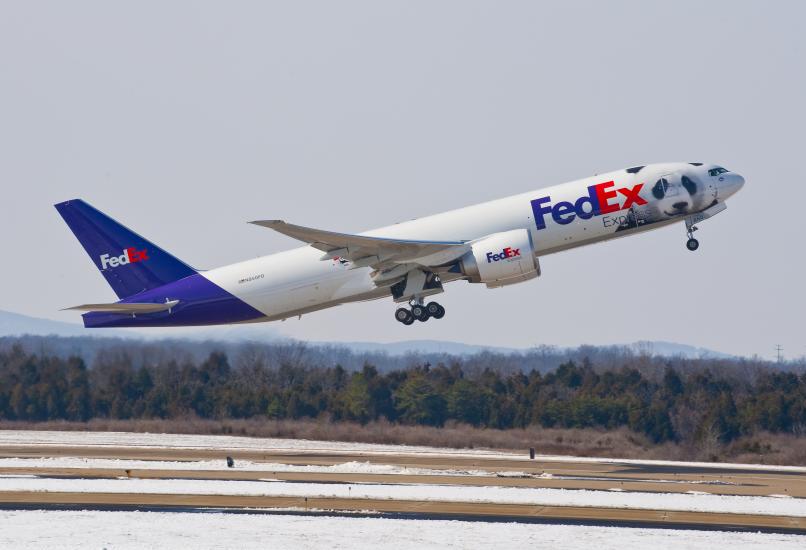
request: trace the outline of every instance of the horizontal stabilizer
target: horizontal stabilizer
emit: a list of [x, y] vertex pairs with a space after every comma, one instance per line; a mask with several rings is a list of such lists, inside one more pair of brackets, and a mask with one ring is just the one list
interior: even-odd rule
[[162, 303], [111, 303], [87, 304], [65, 308], [65, 310], [73, 310], [99, 312], [127, 314], [138, 314], [152, 313], [169, 310], [178, 304], [179, 300], [173, 300]]

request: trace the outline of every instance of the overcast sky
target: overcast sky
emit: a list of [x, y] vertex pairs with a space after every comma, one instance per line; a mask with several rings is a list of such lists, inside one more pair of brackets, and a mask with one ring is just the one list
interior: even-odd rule
[[462, 282], [450, 284], [439, 300], [448, 309], [444, 320], [405, 327], [394, 321], [392, 300], [340, 307], [265, 327], [302, 339], [390, 341], [425, 338], [504, 346], [603, 344], [666, 339], [728, 352], [772, 357], [779, 342], [789, 358], [806, 354], [804, 273], [806, 116], [806, 3], [802, 2], [600, 2], [426, 2], [1, 2], [0, 9], [0, 234], [2, 241], [0, 309], [78, 323], [79, 315], [59, 308], [116, 298], [51, 205], [80, 196], [196, 267], [209, 268], [298, 246], [297, 242], [245, 221], [276, 218], [337, 231], [356, 232], [636, 164], [664, 161], [714, 161], [746, 176], [747, 184], [718, 217], [699, 225], [700, 251], [687, 252], [683, 225], [541, 258], [542, 278], [496, 291]]

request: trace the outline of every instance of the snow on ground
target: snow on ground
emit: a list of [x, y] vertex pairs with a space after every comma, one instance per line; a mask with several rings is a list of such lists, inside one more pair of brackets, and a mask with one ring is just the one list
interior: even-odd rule
[[247, 450], [275, 451], [352, 453], [357, 452], [365, 452], [383, 454], [422, 454], [486, 456], [505, 456], [509, 458], [523, 458], [518, 454], [479, 450], [460, 450], [444, 448], [422, 447], [402, 445], [391, 445], [270, 438], [256, 438], [235, 436], [138, 433], [119, 432], [51, 431], [21, 430], [0, 430], [0, 445], [105, 446], [150, 447], [192, 449]]
[[484, 486], [471, 486], [416, 484], [367, 484], [292, 483], [269, 479], [254, 481], [160, 479], [79, 479], [14, 477], [0, 477], [0, 491], [178, 494], [282, 496], [385, 499], [392, 500], [432, 500], [436, 501], [576, 506], [641, 509], [651, 509], [793, 516], [806, 517], [806, 499], [787, 499], [751, 496], [716, 495], [702, 493], [655, 493]]
[[60, 468], [83, 469], [147, 470], [208, 471], [231, 470], [266, 472], [296, 472], [346, 474], [430, 475], [457, 476], [530, 476], [524, 472], [495, 472], [480, 470], [432, 469], [381, 464], [353, 461], [327, 466], [256, 462], [237, 460], [233, 468], [228, 467], [225, 460], [174, 461], [112, 459], [104, 459], [73, 457], [55, 457], [51, 458], [0, 458], [0, 468]]
[[[526, 448], [523, 453], [505, 452], [475, 449], [455, 449], [401, 445], [391, 445], [288, 439], [209, 435], [163, 434], [116, 432], [9, 430], [0, 430], [0, 445], [87, 446], [113, 446], [229, 450], [292, 451], [296, 453], [311, 453], [326, 452], [336, 454], [357, 452], [375, 455], [429, 455], [480, 458], [497, 458], [530, 462]], [[806, 473], [806, 467], [751, 464], [687, 462], [668, 461], [579, 457], [550, 455], [537, 455], [536, 460], [547, 462], [606, 463], [666, 466], [685, 466], [703, 468], [736, 469], [757, 469]]]
[[322, 549], [375, 550], [388, 547], [400, 550], [431, 548], [447, 549], [480, 548], [561, 548], [568, 550], [593, 548], [597, 550], [634, 550], [648, 548], [681, 548], [693, 550], [740, 549], [802, 549], [805, 541], [803, 536], [740, 532], [677, 530], [583, 526], [345, 517], [248, 514], [146, 512], [58, 511], [0, 511], [0, 548], [91, 548], [117, 550], [148, 548], [194, 549], [269, 548], [273, 550]]
[[[257, 462], [238, 460], [231, 469], [224, 460], [174, 461], [122, 459], [110, 459], [62, 456], [45, 458], [0, 458], [0, 468], [55, 469], [87, 470], [91, 469], [112, 470], [147, 470], [188, 471], [228, 471], [348, 474], [378, 474], [382, 475], [476, 477], [521, 478], [564, 480], [608, 481], [614, 482], [613, 478], [606, 477], [554, 474], [545, 472], [537, 474], [520, 471], [493, 471], [477, 469], [468, 470], [450, 469], [434, 469], [354, 461], [331, 465], [309, 465]], [[641, 482], [701, 485], [733, 485], [733, 482], [709, 480], [649, 479], [631, 478], [632, 482]], [[0, 478], [11, 474], [0, 474]]]

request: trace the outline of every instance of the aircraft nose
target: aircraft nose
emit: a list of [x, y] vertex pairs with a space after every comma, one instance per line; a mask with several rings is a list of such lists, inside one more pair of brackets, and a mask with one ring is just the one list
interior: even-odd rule
[[720, 176], [718, 193], [720, 199], [724, 199], [734, 194], [742, 188], [745, 183], [745, 179], [741, 175], [734, 173], [727, 173]]

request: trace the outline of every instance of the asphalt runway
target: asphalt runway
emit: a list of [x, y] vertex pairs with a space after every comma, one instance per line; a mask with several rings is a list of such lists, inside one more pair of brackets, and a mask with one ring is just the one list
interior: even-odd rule
[[[148, 470], [45, 468], [0, 468], [0, 474], [46, 474], [57, 477], [117, 477], [192, 479], [256, 479], [270, 477], [287, 481], [333, 483], [426, 483], [579, 489], [640, 491], [645, 492], [684, 492], [698, 490], [714, 494], [757, 496], [782, 495], [806, 499], [806, 473], [748, 468], [728, 469], [716, 464], [711, 467], [646, 464], [531, 460], [460, 456], [327, 452], [257, 452], [253, 451], [141, 447], [24, 445], [20, 446], [0, 446], [0, 458], [14, 457], [21, 458], [65, 457], [174, 461], [225, 460], [225, 456], [231, 456], [236, 460], [294, 465], [331, 466], [351, 462], [445, 470], [483, 470], [499, 474], [492, 476], [426, 476], [395, 474], [361, 474], [227, 470]], [[507, 472], [523, 472], [527, 477], [500, 477]]]
[[543, 522], [679, 528], [711, 528], [806, 534], [806, 518], [762, 515], [583, 507], [426, 501], [399, 501], [383, 499], [356, 499], [221, 495], [181, 495], [114, 493], [9, 492], [0, 494], [0, 503], [6, 508], [13, 508], [18, 505], [55, 509], [79, 506], [83, 508], [152, 510], [175, 507], [186, 511], [190, 509], [292, 509], [296, 513], [328, 511], [390, 514], [432, 519], [496, 520], [521, 521], [537, 520]]
[[[32, 467], [0, 467], [0, 475], [33, 475], [47, 478], [257, 480], [268, 478], [297, 483], [458, 485], [634, 491], [662, 493], [699, 491], [719, 495], [806, 497], [806, 473], [752, 468], [731, 469], [718, 466], [664, 465], [609, 462], [530, 460], [501, 457], [439, 455], [431, 453], [400, 454], [327, 451], [304, 452], [201, 449], [134, 446], [65, 446], [33, 445], [0, 445], [0, 458], [33, 458], [66, 457], [177, 461], [224, 460], [226, 456], [233, 456], [237, 468], [219, 470]], [[698, 528], [716, 528], [806, 533], [806, 517], [590, 507], [376, 499], [275, 496], [41, 492], [0, 492], [0, 506], [7, 508], [21, 507], [64, 508], [79, 506], [103, 509], [215, 509], [232, 511], [254, 509], [293, 509], [301, 513], [331, 510], [337, 513], [375, 513], [434, 518], [529, 521]], [[358, 473], [263, 471], [237, 470], [238, 461], [299, 465], [331, 466], [351, 462], [458, 471], [485, 470], [490, 475], [427, 475]]]

